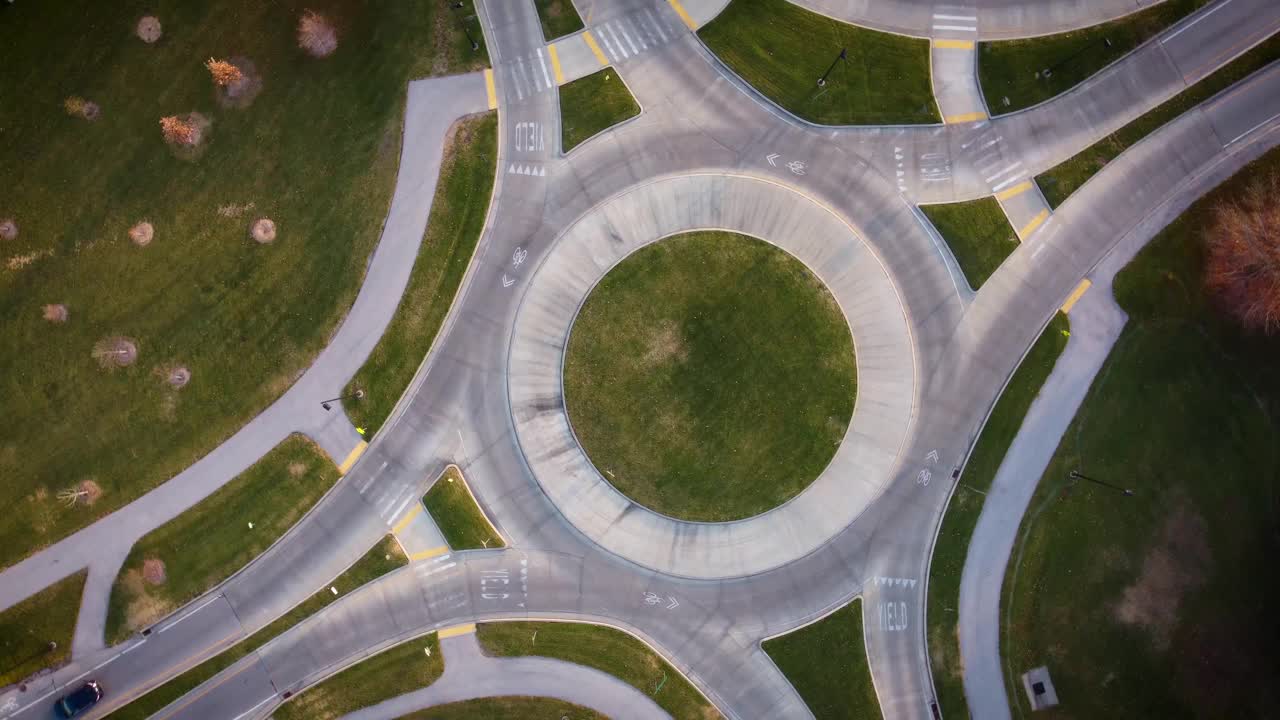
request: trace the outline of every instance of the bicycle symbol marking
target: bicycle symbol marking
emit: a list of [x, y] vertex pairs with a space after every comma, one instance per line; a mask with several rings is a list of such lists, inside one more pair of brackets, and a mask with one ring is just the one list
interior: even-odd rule
[[518, 268], [525, 260], [529, 252], [521, 247], [517, 246], [512, 253], [512, 262], [513, 268]]

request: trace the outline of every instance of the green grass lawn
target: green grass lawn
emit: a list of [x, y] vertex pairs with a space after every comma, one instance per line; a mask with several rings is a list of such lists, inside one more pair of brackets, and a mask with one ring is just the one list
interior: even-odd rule
[[576, 146], [602, 131], [639, 114], [640, 108], [631, 93], [613, 67], [606, 67], [600, 71], [569, 82], [559, 88], [559, 94], [562, 123], [562, 152], [568, 153]]
[[965, 466], [942, 522], [930, 567], [927, 603], [928, 642], [938, 703], [947, 718], [968, 718], [968, 712], [962, 680], [963, 669], [958, 641], [958, 611], [961, 577], [970, 539], [995, 475], [1029, 408], [1066, 346], [1069, 324], [1067, 316], [1058, 312], [1049, 323], [1011, 378], [983, 428]]
[[613, 268], [590, 293], [573, 326], [565, 361], [565, 397], [574, 431], [594, 464], [621, 492], [650, 509], [687, 520], [724, 521], [751, 516], [773, 508], [800, 492], [825, 468], [843, 438], [853, 409], [856, 383], [853, 343], [844, 315], [822, 283], [797, 259], [763, 241], [723, 231], [684, 234], [640, 249]]
[[[71, 0], [8, 6], [0, 27], [1, 166], [6, 168], [0, 216], [16, 219], [21, 234], [0, 249], [0, 315], [7, 319], [0, 351], [0, 406], [11, 421], [0, 446], [0, 506], [13, 509], [0, 524], [0, 566], [7, 566], [130, 502], [202, 457], [282, 393], [325, 343], [353, 300], [388, 209], [396, 175], [406, 83], [410, 78], [487, 66], [486, 52], [473, 52], [443, 3], [393, 3], [226, 0], [125, 0], [109, 3]], [[222, 108], [203, 61], [242, 55], [262, 78], [262, 89], [248, 109]], [[161, 138], [159, 119], [198, 110], [212, 121], [202, 153], [195, 161], [178, 159]], [[297, 48], [296, 27], [305, 8], [320, 10], [335, 23], [340, 47], [328, 58], [312, 59]], [[96, 342], [115, 335], [134, 339], [139, 352], [135, 365], [110, 372], [91, 357]], [[57, 492], [91, 478], [103, 491], [93, 504], [67, 510], [56, 499]], [[146, 12], [161, 18], [164, 36], [152, 46], [133, 36], [134, 23]], [[62, 104], [73, 94], [101, 105], [101, 116], [93, 122], [67, 115]], [[264, 216], [275, 220], [279, 237], [266, 246], [248, 239], [249, 223]], [[132, 244], [126, 231], [144, 218], [156, 229], [147, 247]], [[70, 319], [59, 325], [42, 319], [44, 304], [65, 303]], [[190, 369], [190, 383], [179, 391], [163, 380], [175, 365]]]
[[817, 720], [864, 720], [882, 717], [865, 650], [861, 599], [857, 599], [818, 622], [763, 643], [765, 650], [801, 696]]
[[[286, 532], [339, 478], [334, 463], [306, 438], [296, 434], [283, 442], [248, 469], [195, 506], [140, 539], [132, 548], [113, 586], [106, 627], [106, 641], [112, 645], [151, 624], [221, 582], [261, 553]], [[163, 581], [156, 585], [144, 578], [144, 566], [148, 561], [161, 563]]]
[[1050, 206], [1056, 208], [1095, 174], [1124, 151], [1162, 126], [1232, 85], [1280, 58], [1280, 34], [1270, 38], [1189, 88], [1055, 167], [1035, 178]]
[[955, 256], [971, 287], [975, 290], [981, 287], [1000, 265], [1018, 246], [1017, 237], [1002, 209], [993, 196], [972, 201], [934, 205], [921, 205], [921, 209], [945, 240]]
[[543, 622], [503, 622], [499, 623], [483, 623], [478, 626], [478, 639], [485, 654], [496, 657], [509, 657], [534, 655], [554, 658], [594, 668], [614, 676], [650, 696], [664, 710], [677, 720], [707, 720], [721, 717], [715, 709], [684, 677], [644, 644], [623, 632], [603, 626], [575, 623]]
[[349, 383], [343, 394], [349, 395], [362, 388], [366, 396], [345, 406], [350, 419], [370, 437], [381, 427], [408, 386], [439, 331], [461, 283], [483, 229], [493, 187], [497, 153], [497, 115], [493, 112], [460, 120], [453, 128], [452, 140], [446, 148], [428, 223], [410, 281], [391, 323], [366, 362]]
[[[1108, 23], [1070, 32], [1026, 39], [986, 42], [979, 43], [978, 77], [987, 105], [993, 116], [1026, 108], [1053, 97], [1075, 86], [1208, 2], [1210, 0], [1165, 0], [1159, 4]], [[1046, 68], [1051, 71], [1047, 77], [1042, 73]]]
[[572, 0], [535, 0], [535, 5], [540, 21], [544, 37], [549, 42], [582, 29], [584, 25], [573, 4]]
[[[367, 583], [408, 563], [396, 540], [389, 535], [352, 566], [302, 603], [240, 643], [165, 683], [109, 715], [114, 720], [144, 720], [242, 658], [312, 615]], [[339, 590], [336, 595], [331, 591], [330, 586]]]
[[436, 706], [404, 716], [400, 720], [609, 720], [604, 716], [588, 708], [551, 698], [519, 696], [503, 696], [482, 698]]
[[[929, 41], [856, 27], [804, 9], [785, 0], [734, 0], [717, 17], [697, 32], [704, 42], [732, 70], [772, 101], [807, 121], [827, 125], [940, 123], [941, 119], [932, 93]], [[844, 49], [848, 52], [845, 60], [834, 64], [823, 88], [816, 84]]]
[[273, 720], [331, 720], [390, 698], [425, 687], [443, 675], [444, 663], [436, 634], [432, 634], [403, 643], [350, 667], [294, 697], [273, 712]]
[[458, 550], [505, 547], [505, 543], [482, 512], [469, 491], [462, 476], [455, 467], [450, 467], [432, 486], [423, 498], [424, 505], [440, 529], [451, 549]]
[[[1166, 228], [1115, 278], [1116, 297], [1131, 319], [1059, 446], [1025, 515], [1003, 589], [1002, 654], [1017, 716], [1031, 717], [1016, 676], [1033, 666], [1047, 663], [1063, 705], [1034, 716], [1052, 718], [1147, 717], [1268, 718], [1279, 699], [1272, 677], [1280, 625], [1271, 605], [1277, 590], [1275, 558], [1280, 546], [1275, 508], [1280, 467], [1279, 379], [1274, 371], [1280, 340], [1246, 336], [1218, 313], [1203, 291], [1203, 234], [1213, 206], [1236, 195], [1254, 174], [1280, 171], [1280, 151], [1274, 150], [1202, 199]], [[1084, 482], [1068, 490], [1067, 473], [1073, 470], [1135, 490], [1132, 498]]]
[[[46, 588], [0, 613], [0, 688], [16, 683], [39, 670], [60, 665], [70, 657], [72, 641], [87, 571], [80, 571]], [[55, 643], [56, 647], [50, 648], [50, 643]]]

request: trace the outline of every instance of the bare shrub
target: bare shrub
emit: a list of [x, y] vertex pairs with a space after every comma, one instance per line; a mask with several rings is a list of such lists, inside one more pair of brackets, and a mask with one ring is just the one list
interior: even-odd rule
[[148, 221], [143, 220], [132, 226], [128, 232], [130, 238], [133, 243], [141, 247], [145, 247], [151, 243], [154, 237], [154, 226]]
[[1239, 198], [1221, 203], [1214, 208], [1213, 219], [1206, 233], [1207, 256], [1205, 277], [1207, 286], [1219, 306], [1246, 329], [1271, 334], [1280, 329], [1280, 172], [1274, 172], [1251, 180]]
[[65, 323], [69, 318], [69, 311], [65, 304], [45, 304], [42, 310], [42, 316], [44, 320], [57, 324]]
[[331, 55], [336, 49], [338, 44], [336, 30], [326, 17], [307, 9], [300, 18], [298, 30], [298, 43], [299, 47], [314, 57], [322, 58]]
[[138, 22], [135, 31], [136, 36], [148, 44], [154, 43], [159, 40], [162, 35], [162, 29], [160, 21], [155, 16], [144, 16]]
[[158, 558], [149, 558], [144, 560], [142, 570], [142, 577], [144, 581], [151, 585], [160, 585], [166, 582], [167, 578], [166, 566], [164, 562]]
[[16, 239], [19, 233], [19, 228], [15, 221], [11, 218], [0, 219], [0, 239], [10, 241]]
[[166, 375], [166, 381], [171, 388], [180, 389], [186, 386], [189, 382], [191, 378], [191, 373], [189, 369], [183, 366], [176, 366], [169, 369]]
[[276, 239], [277, 231], [274, 221], [268, 218], [260, 218], [253, 223], [250, 230], [250, 236], [257, 242], [261, 244], [271, 243]]
[[136, 342], [129, 338], [121, 336], [113, 336], [101, 340], [94, 344], [92, 355], [102, 367], [109, 369], [131, 366], [136, 361], [138, 354]]

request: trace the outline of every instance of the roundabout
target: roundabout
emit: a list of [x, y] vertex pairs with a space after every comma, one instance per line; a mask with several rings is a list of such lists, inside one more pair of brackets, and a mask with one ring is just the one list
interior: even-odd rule
[[767, 242], [732, 233], [703, 232], [675, 236], [639, 249], [621, 261], [592, 290], [574, 322], [565, 363], [565, 396], [574, 432], [595, 467], [623, 494], [653, 511], [685, 521], [730, 521], [757, 515], [788, 501], [821, 473], [843, 438], [853, 409], [856, 380], [852, 339], [844, 317], [831, 295], [803, 264]]

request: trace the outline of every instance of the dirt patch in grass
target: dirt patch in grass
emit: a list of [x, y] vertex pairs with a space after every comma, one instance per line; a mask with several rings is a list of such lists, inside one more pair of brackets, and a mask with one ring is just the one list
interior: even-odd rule
[[144, 581], [150, 585], [160, 585], [165, 583], [167, 578], [165, 563], [156, 557], [144, 560], [141, 574]]
[[92, 355], [102, 368], [111, 369], [127, 367], [136, 362], [138, 355], [137, 343], [133, 339], [121, 336], [115, 336], [102, 339], [94, 345]]
[[1179, 619], [1179, 605], [1189, 592], [1203, 585], [1205, 576], [1210, 572], [1212, 559], [1206, 538], [1207, 528], [1204, 520], [1184, 496], [1179, 497], [1162, 529], [1145, 556], [1140, 574], [1134, 583], [1126, 588], [1114, 611], [1117, 619], [1123, 623], [1140, 626], [1148, 632], [1158, 650], [1169, 648], [1172, 633]]
[[671, 320], [665, 320], [653, 329], [646, 343], [648, 347], [643, 359], [646, 365], [655, 366], [670, 362], [678, 362], [687, 358], [688, 353], [675, 322]]
[[92, 506], [102, 497], [103, 491], [99, 484], [93, 479], [89, 478], [81, 481], [76, 487], [77, 492], [76, 499], [77, 504], [84, 506]]
[[57, 324], [65, 323], [69, 318], [69, 310], [64, 304], [48, 304], [42, 307], [42, 315], [43, 319], [49, 322]]

